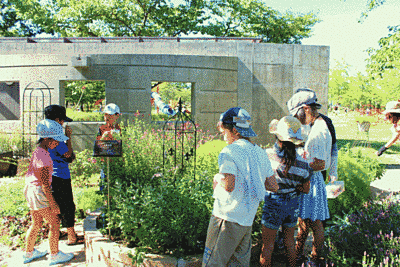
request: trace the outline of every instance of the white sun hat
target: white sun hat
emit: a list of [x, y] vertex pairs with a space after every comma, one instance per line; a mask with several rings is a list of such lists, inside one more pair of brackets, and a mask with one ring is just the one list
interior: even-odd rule
[[41, 138], [51, 138], [57, 141], [62, 142], [63, 142], [69, 139], [64, 133], [63, 130], [62, 126], [57, 122], [52, 120], [46, 119], [41, 121], [40, 121], [37, 126], [37, 133], [40, 139]]
[[275, 134], [280, 141], [288, 141], [293, 143], [296, 145], [298, 145], [306, 142], [307, 137], [306, 133], [302, 129], [301, 124], [299, 120], [292, 116], [285, 116], [279, 120], [275, 119], [269, 124], [269, 131], [271, 134]]

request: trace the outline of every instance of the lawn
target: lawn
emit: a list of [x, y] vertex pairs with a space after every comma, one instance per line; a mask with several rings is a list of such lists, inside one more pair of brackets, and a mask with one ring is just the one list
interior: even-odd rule
[[[339, 149], [349, 144], [362, 150], [363, 152], [376, 157], [375, 153], [391, 138], [391, 132], [390, 130], [391, 124], [383, 121], [371, 125], [369, 132], [369, 144], [367, 134], [359, 132], [356, 120], [360, 118], [356, 112], [350, 112], [346, 114], [342, 113], [338, 115], [331, 113], [327, 114], [333, 121], [336, 131], [338, 142], [338, 147]], [[381, 156], [377, 158], [384, 164], [400, 164], [400, 142], [394, 145]]]

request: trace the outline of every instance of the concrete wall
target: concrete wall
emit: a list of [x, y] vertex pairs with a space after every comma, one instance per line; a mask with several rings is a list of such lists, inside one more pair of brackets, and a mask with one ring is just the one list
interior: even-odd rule
[[[309, 87], [316, 90], [319, 101], [324, 107], [322, 111], [326, 112], [328, 97], [329, 47], [323, 46], [314, 46], [248, 43], [243, 41], [237, 42], [185, 42], [105, 43], [0, 43], [0, 65], [4, 69], [0, 74], [0, 81], [18, 81], [20, 85], [20, 99], [23, 99], [23, 91], [27, 86], [34, 87], [33, 81], [43, 81], [49, 88], [52, 103], [64, 104], [63, 82], [71, 80], [105, 80], [107, 102], [113, 102], [119, 105], [124, 119], [129, 119], [137, 110], [146, 115], [146, 119], [150, 121], [150, 98], [152, 81], [189, 82], [193, 83], [192, 108], [195, 121], [204, 129], [214, 131], [220, 113], [233, 106], [240, 106], [249, 111], [253, 118], [253, 127], [259, 136], [254, 140], [263, 145], [273, 140], [268, 131], [268, 125], [271, 120], [288, 114], [285, 103], [291, 96], [294, 89], [301, 87]], [[86, 133], [88, 141], [93, 135], [93, 126], [76, 126], [76, 133], [83, 137]], [[75, 149], [80, 150], [84, 147], [91, 147], [91, 142], [83, 141]]]

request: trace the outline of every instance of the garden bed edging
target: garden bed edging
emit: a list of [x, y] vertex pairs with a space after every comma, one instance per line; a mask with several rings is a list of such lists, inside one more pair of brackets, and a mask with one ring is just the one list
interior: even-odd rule
[[[110, 240], [106, 237], [102, 235], [100, 231], [96, 227], [96, 219], [100, 214], [100, 212], [93, 212], [88, 214], [84, 221], [83, 226], [85, 241], [85, 246], [86, 266], [96, 266], [94, 267], [105, 266], [113, 267], [122, 266], [136, 266], [129, 257], [128, 253], [134, 249], [125, 247]], [[188, 260], [179, 259], [164, 255], [147, 254], [141, 267], [198, 267], [202, 266], [202, 255], [191, 256]]]

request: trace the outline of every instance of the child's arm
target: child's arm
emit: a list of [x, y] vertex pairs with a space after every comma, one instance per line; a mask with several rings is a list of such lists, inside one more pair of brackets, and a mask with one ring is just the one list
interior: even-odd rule
[[265, 189], [268, 191], [277, 192], [279, 189], [279, 187], [275, 177], [275, 175], [273, 175], [271, 176], [266, 178], [265, 183]]
[[65, 131], [65, 135], [69, 138], [66, 142], [68, 149], [68, 151], [62, 155], [66, 158], [70, 160], [67, 162], [71, 163], [75, 158], [75, 155], [72, 146], [71, 139], [72, 131], [71, 127], [67, 126], [66, 125]]
[[234, 190], [235, 186], [235, 175], [227, 173], [220, 173], [214, 176], [213, 184], [213, 188], [214, 190], [218, 183], [219, 184], [228, 192], [232, 192]]
[[39, 171], [40, 175], [39, 179], [42, 185], [43, 191], [45, 194], [47, 199], [48, 199], [50, 206], [50, 210], [55, 213], [58, 214], [60, 213], [59, 207], [58, 206], [54, 199], [51, 188], [49, 180], [49, 178], [51, 175], [49, 167], [41, 167]]

